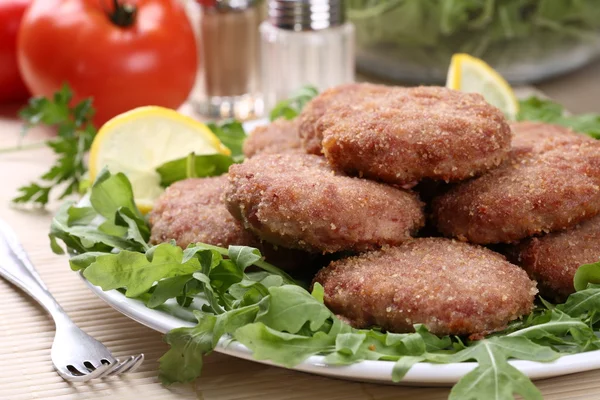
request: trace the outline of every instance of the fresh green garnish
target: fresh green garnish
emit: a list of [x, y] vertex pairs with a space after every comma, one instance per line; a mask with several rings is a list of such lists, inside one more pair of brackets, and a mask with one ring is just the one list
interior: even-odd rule
[[324, 289], [316, 283], [310, 293], [281, 270], [265, 262], [257, 249], [234, 245], [227, 249], [200, 243], [182, 249], [171, 243], [148, 246], [148, 226], [135, 206], [130, 184], [124, 175], [103, 171], [91, 188], [89, 205], [65, 205], [53, 219], [51, 234], [53, 251], [62, 251], [56, 240], [61, 240], [75, 255], [70, 259], [71, 269], [80, 270], [89, 281], [105, 290], [120, 289], [129, 297], [137, 298], [151, 308], [157, 308], [170, 301], [192, 310], [197, 320], [197, 326], [177, 328], [165, 335], [171, 348], [160, 360], [160, 379], [166, 384], [191, 381], [201, 374], [204, 356], [214, 350], [221, 340], [236, 340], [250, 349], [257, 360], [269, 360], [288, 367], [297, 365], [313, 355], [322, 355], [327, 365], [345, 365], [367, 360], [380, 360], [393, 362], [392, 380], [399, 381], [417, 362], [450, 363], [474, 360], [479, 364], [452, 388], [450, 399], [511, 399], [517, 393], [527, 400], [541, 399], [541, 393], [526, 376], [510, 364], [509, 360], [517, 359], [547, 362], [566, 354], [600, 349], [600, 341], [594, 333], [600, 326], [600, 286], [591, 284], [600, 273], [600, 263], [583, 269], [585, 288], [570, 296], [564, 304], [555, 306], [545, 302], [526, 318], [514, 322], [506, 330], [476, 341], [465, 341], [455, 337], [436, 337], [422, 325], [414, 325], [415, 332], [402, 334], [384, 333], [376, 329], [355, 329], [338, 319], [323, 303]]
[[283, 100], [276, 104], [270, 114], [270, 120], [273, 121], [281, 117], [290, 120], [295, 118], [302, 110], [308, 101], [309, 101], [319, 93], [317, 88], [307, 85], [294, 92], [289, 99]]
[[242, 162], [244, 157], [242, 149], [243, 144], [247, 136], [241, 123], [238, 121], [233, 120], [220, 123], [212, 123], [206, 124], [209, 128], [219, 139], [223, 144], [231, 150], [231, 156], [235, 162]]
[[54, 94], [53, 98], [37, 97], [30, 99], [29, 104], [18, 114], [26, 122], [25, 129], [40, 125], [50, 126], [57, 131], [57, 137], [47, 141], [47, 145], [53, 150], [57, 157], [55, 164], [44, 174], [40, 178], [41, 182], [33, 182], [28, 185], [19, 188], [20, 195], [12, 200], [16, 203], [31, 203], [43, 206], [48, 203], [52, 191], [63, 188], [58, 198], [62, 199], [69, 195], [78, 191], [87, 171], [84, 161], [85, 155], [89, 149], [96, 133], [96, 129], [91, 121], [94, 112], [91, 99], [85, 99], [73, 107], [69, 105], [73, 97], [73, 93], [68, 85], [64, 84], [60, 90]]
[[568, 127], [578, 132], [584, 133], [596, 139], [600, 139], [600, 114], [595, 114], [591, 113], [587, 114], [570, 115], [566, 113], [564, 107], [550, 100], [541, 99], [536, 97], [531, 97], [527, 99], [520, 101], [520, 110], [518, 120], [527, 121], [538, 121], [561, 125]]
[[495, 66], [504, 66], [513, 62], [518, 58], [519, 62], [534, 62], [561, 51], [566, 51], [587, 42], [593, 48], [600, 25], [600, 9], [596, 0], [458, 0], [345, 0], [345, 5], [348, 17], [355, 25], [358, 46], [372, 54], [377, 53], [387, 57], [413, 63], [415, 67], [427, 67], [445, 77], [445, 69], [453, 53], [467, 53], [482, 59]]
[[156, 170], [160, 176], [162, 186], [166, 187], [177, 181], [189, 178], [218, 176], [228, 172], [229, 167], [235, 162], [233, 157], [221, 154], [199, 155], [192, 153], [187, 157], [168, 162], [158, 167]]

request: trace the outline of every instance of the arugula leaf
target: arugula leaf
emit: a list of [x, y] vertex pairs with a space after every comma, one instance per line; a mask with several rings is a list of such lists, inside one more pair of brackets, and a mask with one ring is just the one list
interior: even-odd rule
[[557, 103], [550, 100], [546, 100], [535, 97], [530, 97], [529, 99], [520, 101], [520, 111], [517, 120], [539, 121], [561, 125], [572, 129], [578, 132], [584, 133], [596, 139], [600, 139], [600, 114], [589, 114], [567, 115], [563, 107]]
[[254, 322], [259, 308], [258, 304], [254, 304], [245, 306], [217, 316], [215, 325], [213, 331], [213, 348], [215, 347], [222, 336], [226, 334], [231, 334], [241, 327]]
[[239, 162], [243, 160], [243, 143], [247, 136], [242, 125], [239, 121], [231, 120], [233, 121], [226, 121], [218, 124], [212, 123], [206, 124], [219, 139], [223, 144], [231, 150], [231, 155], [235, 162]]
[[90, 197], [90, 202], [94, 210], [108, 220], [114, 220], [116, 211], [122, 208], [127, 208], [134, 212], [135, 217], [142, 219], [142, 216], [134, 202], [133, 190], [131, 184], [126, 176], [122, 173], [111, 174], [105, 167], [99, 174], [92, 186]]
[[87, 169], [84, 162], [84, 157], [90, 148], [91, 144], [96, 133], [96, 129], [91, 121], [94, 114], [91, 99], [85, 99], [73, 107], [69, 105], [72, 98], [72, 92], [66, 82], [52, 98], [38, 97], [31, 98], [27, 107], [20, 111], [19, 115], [26, 122], [25, 131], [36, 125], [46, 125], [56, 129], [57, 137], [46, 142], [57, 156], [56, 163], [39, 178], [43, 183], [33, 183], [19, 188], [20, 195], [12, 200], [16, 203], [31, 203], [43, 206], [48, 203], [51, 192], [60, 187], [64, 188], [58, 198], [62, 199], [71, 194], [77, 192], [84, 179]]
[[269, 360], [288, 367], [292, 367], [300, 363], [310, 356], [324, 352], [328, 352], [335, 348], [335, 338], [319, 331], [310, 337], [281, 332], [271, 328], [260, 322], [257, 322], [240, 327], [233, 334], [235, 339], [253, 351], [253, 358], [260, 360]]
[[319, 93], [317, 88], [307, 84], [292, 94], [290, 98], [278, 102], [272, 110], [269, 117], [271, 121], [275, 120], [282, 117], [289, 120], [296, 118], [307, 103]]
[[168, 299], [175, 298], [181, 295], [186, 285], [193, 279], [192, 274], [187, 274], [183, 275], [178, 275], [158, 281], [147, 303], [147, 307], [151, 308], [155, 308], [165, 303]]
[[263, 323], [269, 327], [279, 331], [293, 333], [298, 333], [303, 326], [308, 323], [311, 330], [316, 332], [332, 314], [327, 308], [304, 289], [298, 286], [290, 285], [279, 286], [268, 288], [270, 295], [269, 302], [261, 302], [261, 304], [269, 306], [260, 311], [257, 317], [257, 321]]
[[589, 312], [592, 312], [600, 310], [600, 285], [589, 285], [587, 289], [578, 291], [570, 295], [564, 304], [557, 306], [558, 309], [573, 317], [579, 317], [583, 316]]
[[157, 245], [150, 260], [145, 254], [123, 250], [115, 255], [110, 254], [97, 257], [95, 261], [84, 270], [84, 277], [93, 284], [102, 287], [104, 291], [121, 288], [127, 288], [126, 296], [135, 297], [147, 292], [155, 282], [161, 279], [190, 274], [200, 269], [200, 262], [195, 258], [190, 259], [186, 263], [182, 263], [183, 253], [182, 249], [167, 243]]
[[591, 284], [600, 284], [600, 261], [595, 263], [581, 265], [577, 270], [574, 276], [574, 288], [578, 291], [585, 290]]
[[199, 376], [201, 372], [203, 364], [203, 355], [208, 353], [213, 350], [213, 332], [216, 322], [216, 317], [209, 314], [203, 314], [197, 313], [198, 323], [195, 327], [189, 328], [179, 328], [171, 330], [165, 337], [165, 341], [172, 347], [159, 359], [160, 366], [159, 373], [159, 378], [163, 384], [168, 385], [177, 382], [190, 382]]
[[198, 177], [205, 177], [218, 176], [228, 172], [229, 168], [235, 161], [231, 156], [220, 154], [198, 155], [191, 153], [189, 156], [168, 162], [163, 164], [156, 169], [161, 179], [160, 183], [164, 188], [177, 181], [183, 180], [187, 178]]
[[244, 246], [229, 246], [228, 251], [229, 257], [243, 270], [252, 265], [263, 258], [259, 250]]
[[132, 242], [123, 238], [107, 234], [98, 230], [96, 226], [88, 225], [78, 225], [70, 226], [68, 222], [69, 218], [69, 208], [74, 207], [73, 203], [67, 202], [58, 210], [52, 221], [49, 235], [51, 242], [55, 242], [52, 248], [56, 253], [59, 247], [56, 242], [56, 239], [60, 239], [66, 244], [68, 248], [77, 253], [84, 253], [92, 251], [101, 251], [108, 252], [113, 248], [132, 250], [140, 250], [140, 244], [136, 242]]
[[525, 375], [507, 362], [508, 358], [516, 358], [524, 360], [541, 361], [553, 361], [560, 355], [549, 347], [538, 345], [524, 337], [508, 337], [504, 336], [481, 340], [459, 352], [450, 355], [440, 354], [427, 354], [426, 360], [445, 363], [462, 362], [468, 360], [475, 360], [479, 363], [475, 369], [467, 374], [453, 387], [449, 399], [454, 400], [503, 399], [511, 399], [517, 393], [527, 400], [533, 400], [542, 399], [541, 393]]
[[570, 317], [569, 315], [558, 310], [554, 309], [534, 320], [531, 326], [519, 330], [508, 334], [507, 337], [525, 337], [532, 340], [544, 338], [551, 338], [564, 336], [574, 329], [581, 329], [586, 330], [590, 328], [580, 319]]

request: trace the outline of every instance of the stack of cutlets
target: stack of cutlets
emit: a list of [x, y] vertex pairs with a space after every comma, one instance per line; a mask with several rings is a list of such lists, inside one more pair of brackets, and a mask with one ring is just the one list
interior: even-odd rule
[[[479, 96], [439, 87], [404, 88], [367, 84], [351, 84], [329, 89], [312, 100], [294, 121], [278, 120], [251, 133], [244, 146], [247, 160], [230, 168], [228, 177], [196, 179], [178, 182], [167, 189], [150, 216], [153, 243], [174, 239], [181, 247], [198, 241], [221, 246], [246, 245], [260, 248], [268, 261], [290, 271], [308, 271], [315, 266], [315, 256], [326, 254], [333, 258], [313, 279], [324, 287], [326, 306], [357, 329], [377, 326], [392, 332], [411, 332], [413, 324], [424, 324], [432, 333], [479, 336], [505, 328], [509, 322], [531, 312], [538, 289], [545, 298], [560, 301], [573, 292], [573, 277], [578, 265], [599, 261], [600, 214], [600, 142], [558, 126], [530, 122], [508, 123], [501, 112]], [[501, 243], [506, 257], [483, 246]], [[429, 190], [426, 197], [415, 191], [423, 186]]]

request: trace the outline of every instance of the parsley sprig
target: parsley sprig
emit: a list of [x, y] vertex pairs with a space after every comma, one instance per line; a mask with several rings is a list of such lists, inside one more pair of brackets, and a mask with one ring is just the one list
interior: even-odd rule
[[69, 86], [65, 83], [60, 90], [51, 98], [37, 97], [30, 99], [29, 104], [18, 114], [26, 122], [25, 131], [33, 126], [42, 125], [53, 127], [57, 133], [57, 137], [46, 142], [57, 156], [55, 164], [35, 182], [19, 188], [20, 194], [12, 200], [16, 203], [31, 203], [43, 206], [48, 203], [52, 191], [63, 189], [58, 198], [62, 199], [69, 195], [78, 191], [87, 171], [84, 158], [89, 149], [97, 130], [91, 121], [94, 114], [91, 98], [85, 99], [74, 106], [70, 106], [73, 94]]

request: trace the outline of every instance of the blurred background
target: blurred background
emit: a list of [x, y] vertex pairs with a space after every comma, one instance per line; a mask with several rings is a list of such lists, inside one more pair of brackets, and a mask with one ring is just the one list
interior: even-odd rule
[[[467, 53], [485, 60], [513, 85], [534, 84], [560, 101], [560, 94], [574, 85], [589, 86], [600, 80], [600, 64], [596, 61], [600, 53], [600, 2], [596, 0], [193, 0], [0, 0], [0, 102], [4, 104], [22, 104], [31, 96], [52, 96], [65, 82], [74, 91], [74, 102], [91, 96], [96, 112], [94, 123], [100, 125], [113, 116], [138, 106], [152, 104], [173, 108], [185, 107], [202, 119], [234, 118], [245, 120], [263, 117], [279, 101], [288, 97], [304, 85], [311, 85], [320, 90], [345, 82], [363, 80], [403, 85], [444, 84], [451, 56], [455, 53]], [[594, 99], [587, 92], [580, 95], [581, 111], [598, 111]], [[567, 108], [576, 101], [566, 99]]]

